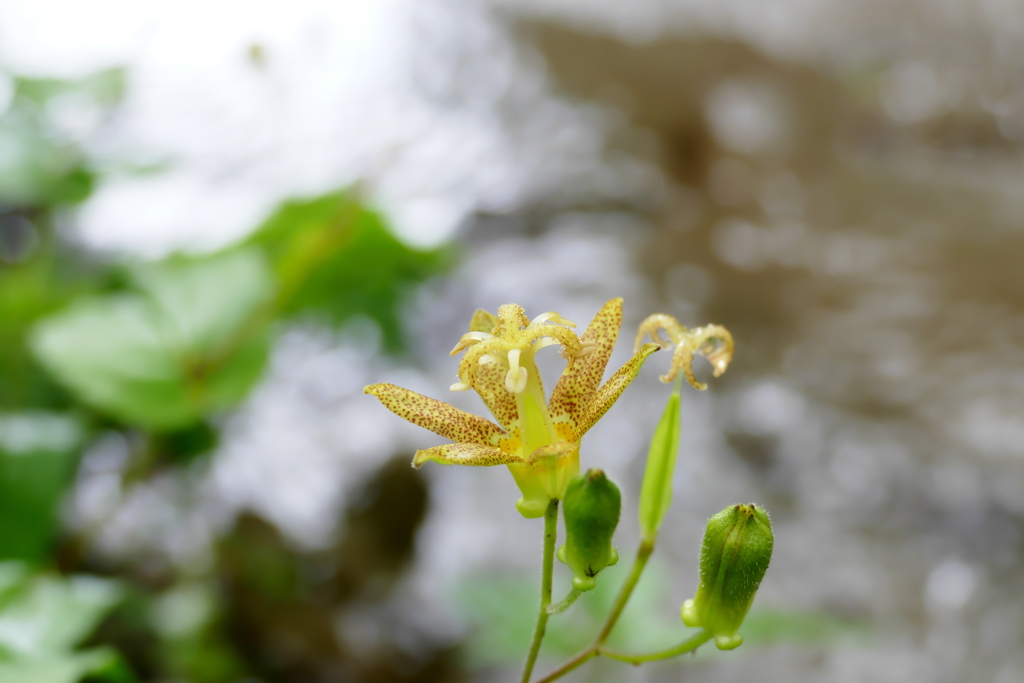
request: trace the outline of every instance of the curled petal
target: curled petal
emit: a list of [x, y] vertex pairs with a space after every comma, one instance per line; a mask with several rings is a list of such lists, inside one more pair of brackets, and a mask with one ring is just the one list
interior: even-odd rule
[[371, 384], [364, 389], [364, 393], [376, 396], [384, 406], [403, 419], [425, 428], [439, 435], [457, 442], [495, 445], [505, 435], [502, 429], [487, 419], [468, 413], [446, 403], [391, 384]]
[[544, 346], [552, 345], [548, 340], [552, 339], [563, 346], [563, 355], [570, 359], [576, 357], [582, 350], [581, 341], [574, 331], [566, 327], [555, 325], [541, 325], [528, 328], [523, 332], [522, 344], [526, 345], [540, 339]]
[[550, 337], [545, 337], [534, 340], [532, 343], [532, 348], [535, 354], [539, 350], [548, 346], [557, 345], [561, 344], [558, 340]]
[[673, 381], [681, 369], [689, 383], [698, 390], [705, 390], [707, 385], [697, 380], [693, 373], [692, 364], [695, 355], [701, 355], [708, 359], [714, 368], [713, 375], [718, 378], [725, 372], [733, 356], [734, 346], [732, 335], [725, 327], [713, 324], [689, 330], [681, 325], [673, 317], [663, 314], [650, 315], [642, 324], [637, 338], [638, 342], [647, 332], [658, 342], [657, 330], [663, 329], [668, 333], [676, 347], [673, 353], [670, 371], [659, 378], [666, 383]]
[[472, 345], [493, 337], [488, 333], [477, 331], [470, 331], [463, 335], [462, 336], [459, 341], [449, 354], [450, 356], [454, 356], [464, 349]]
[[734, 342], [731, 334], [725, 327], [711, 324], [697, 329], [692, 332], [698, 338], [698, 353], [704, 356], [714, 367], [713, 376], [718, 378], [726, 371], [732, 359], [734, 348]]
[[496, 338], [492, 338], [486, 342], [477, 344], [468, 348], [460, 361], [458, 371], [458, 375], [460, 383], [469, 385], [475, 388], [476, 386], [475, 376], [484, 356], [488, 355], [490, 351], [494, 351], [496, 347], [500, 350], [502, 342]]
[[476, 466], [486, 466], [516, 464], [521, 464], [525, 462], [522, 457], [514, 453], [509, 453], [494, 447], [470, 443], [457, 443], [438, 446], [428, 449], [416, 451], [413, 461], [413, 467], [418, 468], [428, 461], [432, 461], [442, 464]]
[[539, 325], [548, 322], [563, 325], [570, 327], [577, 327], [576, 323], [570, 320], [564, 318], [554, 311], [550, 311], [541, 314], [533, 318], [530, 322], [530, 326]]
[[688, 332], [677, 345], [672, 358], [672, 366], [668, 374], [661, 377], [661, 381], [667, 383], [672, 381], [681, 368], [690, 385], [699, 390], [705, 390], [707, 385], [697, 380], [693, 373], [692, 364], [695, 355], [704, 355], [712, 364], [714, 369], [713, 374], [716, 378], [725, 372], [732, 358], [733, 352], [733, 340], [731, 335], [724, 327], [717, 325], [708, 325]]
[[592, 399], [585, 407], [577, 423], [575, 436], [578, 441], [609, 409], [638, 374], [648, 356], [660, 349], [660, 345], [649, 343], [642, 346], [639, 351], [616, 372], [596, 393]]
[[[678, 344], [687, 331], [675, 318], [666, 314], [653, 314], [640, 323], [634, 345], [634, 351], [638, 351], [644, 336], [648, 333], [652, 340], [663, 348], [673, 343]], [[667, 332], [672, 342], [667, 341], [659, 334], [660, 329]]]

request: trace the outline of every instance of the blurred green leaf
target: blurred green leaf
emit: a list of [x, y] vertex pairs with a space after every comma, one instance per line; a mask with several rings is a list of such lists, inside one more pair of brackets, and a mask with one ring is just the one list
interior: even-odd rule
[[19, 585], [14, 595], [7, 600], [0, 609], [0, 646], [10, 655], [19, 659], [34, 658], [45, 659], [71, 651], [95, 629], [100, 620], [122, 597], [122, 590], [111, 581], [85, 576], [66, 578], [42, 575], [33, 577]]
[[0, 120], [0, 149], [5, 150], [0, 156], [0, 203], [19, 205], [30, 205], [72, 203], [83, 200], [91, 192], [94, 180], [81, 153], [71, 145], [52, 138], [45, 129], [27, 115], [18, 117], [8, 116]]
[[161, 654], [167, 671], [176, 677], [196, 683], [217, 683], [243, 678], [244, 666], [223, 633], [219, 622], [223, 618], [220, 588], [214, 580], [184, 582], [168, 589], [151, 603], [149, 616], [151, 627], [160, 637]]
[[156, 430], [166, 430], [188, 426], [209, 412], [235, 404], [242, 399], [261, 375], [267, 353], [267, 326], [271, 320], [263, 314], [273, 299], [272, 277], [258, 251], [249, 248], [202, 260], [182, 260], [139, 267], [133, 272], [141, 293], [126, 293], [78, 300], [65, 310], [40, 322], [32, 334], [31, 347], [47, 368], [86, 403], [128, 423]]
[[63, 492], [73, 476], [77, 449], [82, 437], [82, 429], [75, 420], [61, 415], [38, 412], [0, 414], [0, 559], [19, 559], [32, 562], [42, 561], [50, 551], [58, 521], [58, 509]]
[[89, 681], [96, 683], [129, 683], [138, 679], [125, 667], [118, 653], [105, 649], [98, 649], [85, 652], [53, 657], [42, 660], [20, 660], [9, 662], [0, 662], [0, 683], [75, 683], [87, 677]]
[[450, 263], [450, 252], [444, 249], [420, 250], [409, 247], [391, 233], [381, 215], [366, 208], [347, 192], [336, 192], [316, 198], [286, 202], [254, 234], [246, 243], [260, 246], [269, 254], [282, 284], [282, 312], [286, 315], [313, 315], [336, 325], [356, 316], [366, 316], [379, 324], [386, 348], [395, 352], [405, 347], [399, 311], [404, 297], [413, 286], [444, 270]]
[[123, 72], [110, 69], [76, 81], [48, 79], [15, 78], [13, 101], [0, 120], [0, 203], [22, 206], [41, 206], [81, 202], [92, 192], [95, 176], [88, 160], [68, 126], [83, 121], [97, 123], [122, 97], [124, 86]]
[[110, 107], [118, 103], [123, 96], [125, 88], [125, 70], [115, 68], [97, 72], [76, 80], [70, 80], [19, 76], [15, 78], [15, 92], [38, 105], [43, 105], [57, 97], [68, 95], [78, 95], [88, 97], [98, 105]]
[[7, 221], [21, 222], [21, 228], [31, 230], [23, 263], [0, 263], [0, 378], [0, 408], [19, 409], [25, 405], [51, 409], [63, 409], [71, 406], [66, 392], [42, 369], [28, 348], [27, 335], [37, 320], [58, 310], [75, 298], [97, 290], [107, 275], [108, 269], [60, 246], [48, 226], [49, 218], [45, 215], [32, 215], [33, 222], [16, 213], [0, 214], [0, 231]]

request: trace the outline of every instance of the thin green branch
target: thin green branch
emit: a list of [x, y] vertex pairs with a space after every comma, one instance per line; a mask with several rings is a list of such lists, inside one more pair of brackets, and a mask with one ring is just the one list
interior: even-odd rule
[[561, 601], [548, 607], [548, 611], [549, 615], [554, 615], [562, 613], [568, 609], [584, 592], [574, 587], [570, 591], [565, 598]]
[[542, 573], [541, 604], [528, 656], [521, 679], [521, 683], [529, 683], [540, 649], [545, 634], [547, 622], [550, 615], [548, 609], [552, 601], [552, 580], [556, 538], [557, 534], [558, 500], [553, 498], [549, 503], [544, 517], [545, 525]]
[[640, 544], [634, 564], [615, 601], [612, 611], [594, 643], [595, 648], [600, 647], [606, 641], [617, 622], [639, 580], [654, 549], [654, 539], [645, 538]]
[[647, 662], [671, 658], [694, 651], [713, 637], [709, 632], [702, 630], [700, 632], [680, 644], [668, 649], [652, 653], [637, 655], [629, 655], [608, 650], [602, 647], [598, 649], [598, 654], [621, 661], [637, 665]]
[[647, 538], [642, 541], [638, 550], [637, 555], [629, 575], [620, 590], [611, 612], [593, 644], [546, 677], [541, 679], [536, 683], [549, 683], [562, 677], [602, 653], [602, 647], [614, 628], [639, 580], [654, 549], [654, 538]]

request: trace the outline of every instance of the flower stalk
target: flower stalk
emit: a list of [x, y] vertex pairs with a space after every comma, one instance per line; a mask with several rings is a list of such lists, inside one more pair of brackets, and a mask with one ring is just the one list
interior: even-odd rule
[[550, 500], [544, 518], [545, 522], [544, 545], [542, 565], [541, 603], [531, 643], [521, 679], [521, 683], [529, 683], [540, 649], [546, 630], [547, 623], [550, 616], [549, 610], [552, 600], [552, 587], [554, 556], [557, 532], [558, 506], [558, 500]]

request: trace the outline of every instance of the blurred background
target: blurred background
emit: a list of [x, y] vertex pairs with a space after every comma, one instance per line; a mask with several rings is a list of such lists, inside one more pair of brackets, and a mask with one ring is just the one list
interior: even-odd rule
[[[361, 388], [385, 380], [485, 413], [475, 395], [447, 393], [458, 362], [447, 355], [475, 310], [518, 301], [532, 315], [553, 309], [584, 326], [607, 298], [624, 296], [626, 323], [612, 365], [628, 358], [635, 325], [652, 311], [671, 313], [685, 324], [724, 323], [737, 339], [734, 365], [704, 393], [684, 392], [683, 441], [669, 520], [649, 571], [612, 641], [621, 649], [650, 650], [683, 638], [678, 606], [694, 592], [703, 521], [726, 505], [755, 500], [772, 512], [777, 548], [738, 650], [635, 668], [597, 660], [567, 681], [1016, 682], [1024, 679], [1024, 4], [1007, 0], [846, 0], [581, 2], [576, 0], [297, 0], [287, 3], [4, 0], [0, 15], [0, 680], [23, 683], [513, 681], [524, 656], [536, 607], [541, 528], [512, 507], [519, 494], [504, 468], [408, 467], [412, 452], [444, 441], [389, 414]], [[647, 444], [670, 388], [657, 382], [669, 359], [659, 354], [583, 444], [584, 465], [604, 467], [623, 489], [624, 514], [616, 545], [629, 558], [637, 540], [635, 506]], [[589, 641], [621, 578], [621, 565], [551, 627], [538, 670], [547, 671]]]

